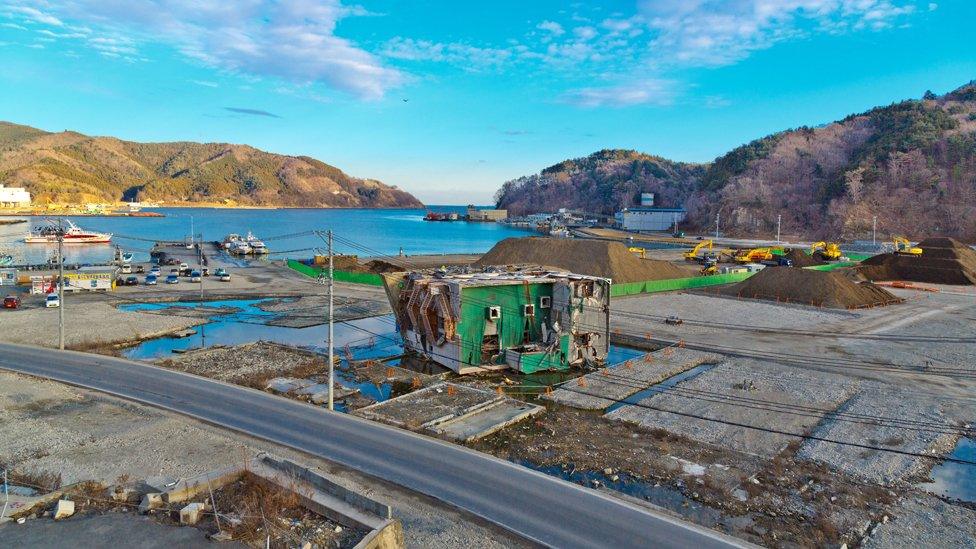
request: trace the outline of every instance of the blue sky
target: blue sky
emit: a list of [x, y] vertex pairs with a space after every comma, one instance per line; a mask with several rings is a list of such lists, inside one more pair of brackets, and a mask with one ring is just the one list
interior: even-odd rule
[[476, 2], [364, 0], [359, 2], [283, 0], [68, 0], [63, 2], [0, 0], [0, 118], [55, 131], [64, 129], [141, 141], [193, 140], [245, 143], [273, 152], [314, 156], [357, 176], [376, 178], [408, 190], [429, 203], [486, 203], [504, 181], [604, 148], [631, 148], [677, 160], [705, 162], [748, 140], [790, 127], [821, 124], [884, 103], [920, 96], [928, 88], [941, 94], [976, 77], [976, 56], [971, 25], [976, 18], [976, 2], [893, 0], [626, 0], [602, 2], [508, 1]]

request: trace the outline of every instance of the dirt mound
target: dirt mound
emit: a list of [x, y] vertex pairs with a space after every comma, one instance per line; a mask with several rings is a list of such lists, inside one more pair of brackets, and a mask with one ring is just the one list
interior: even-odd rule
[[531, 264], [555, 268], [579, 274], [609, 278], [616, 283], [623, 283], [688, 277], [688, 273], [670, 262], [665, 261], [641, 259], [627, 249], [622, 243], [601, 240], [535, 237], [509, 238], [499, 242], [475, 264], [479, 266]]
[[364, 267], [367, 272], [380, 274], [384, 273], [401, 272], [405, 270], [405, 268], [382, 260], [371, 260], [364, 265]]
[[791, 260], [794, 267], [806, 267], [824, 264], [825, 262], [814, 256], [809, 254], [802, 250], [797, 248], [792, 248], [787, 250], [783, 256]]
[[719, 293], [738, 297], [770, 300], [832, 308], [852, 309], [886, 305], [903, 301], [884, 289], [870, 283], [857, 284], [842, 273], [780, 267], [768, 267], [742, 282], [720, 289]]
[[890, 253], [877, 255], [862, 262], [858, 269], [869, 280], [899, 280], [945, 284], [970, 285], [976, 284], [976, 251], [969, 247], [951, 238], [943, 237], [935, 237], [923, 240], [917, 245], [923, 249], [922, 256], [913, 256]]

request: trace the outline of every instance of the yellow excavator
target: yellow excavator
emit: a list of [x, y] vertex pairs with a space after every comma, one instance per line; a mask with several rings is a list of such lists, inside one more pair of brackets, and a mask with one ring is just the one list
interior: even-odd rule
[[741, 250], [732, 258], [739, 263], [754, 263], [764, 261], [772, 260], [773, 256], [771, 248], [753, 248], [755, 249]]
[[707, 265], [701, 268], [699, 272], [700, 275], [713, 275], [718, 273], [718, 267], [714, 264], [710, 264], [712, 265]]
[[913, 247], [910, 241], [903, 237], [897, 236], [893, 236], [892, 239], [894, 247], [894, 253], [904, 255], [919, 256], [923, 254], [923, 249], [919, 247]]
[[641, 247], [629, 247], [628, 250], [629, 252], [634, 253], [641, 259], [646, 259], [646, 249]]
[[842, 255], [839, 245], [837, 243], [820, 241], [812, 244], [811, 249], [811, 255], [818, 256], [824, 260], [833, 261], [838, 260]]
[[685, 253], [684, 256], [686, 261], [700, 261], [701, 257], [697, 254], [704, 248], [707, 248], [709, 251], [713, 249], [713, 240], [703, 240], [696, 245], [691, 251]]

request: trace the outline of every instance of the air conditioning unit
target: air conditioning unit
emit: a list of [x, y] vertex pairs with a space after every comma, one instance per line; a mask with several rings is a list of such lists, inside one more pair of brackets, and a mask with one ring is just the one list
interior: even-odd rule
[[486, 318], [489, 320], [496, 320], [500, 319], [501, 313], [501, 307], [497, 306], [490, 306], [486, 308]]
[[540, 299], [540, 308], [544, 309], [548, 309], [551, 308], [551, 302], [552, 298], [549, 296], [541, 296]]
[[524, 304], [523, 307], [523, 316], [535, 316], [535, 306], [532, 304]]

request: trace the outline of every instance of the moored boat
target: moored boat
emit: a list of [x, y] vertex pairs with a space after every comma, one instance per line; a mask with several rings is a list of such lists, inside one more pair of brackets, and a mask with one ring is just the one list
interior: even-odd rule
[[[63, 240], [64, 244], [96, 244], [109, 243], [112, 237], [112, 233], [99, 233], [82, 229], [69, 220], [65, 219], [64, 222], [66, 226], [63, 230]], [[59, 242], [59, 227], [52, 223], [39, 229], [38, 231], [29, 233], [23, 242], [31, 244], [50, 244]]]

